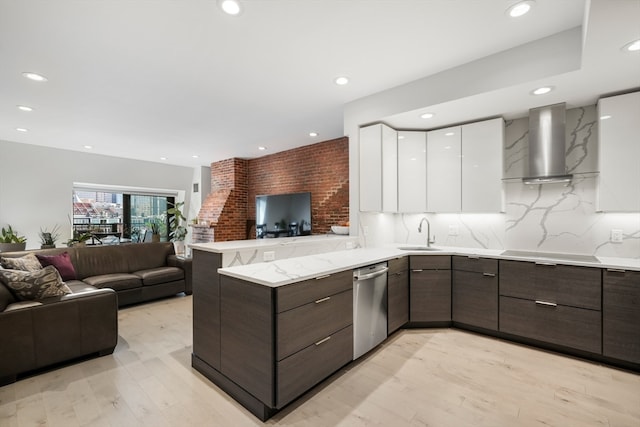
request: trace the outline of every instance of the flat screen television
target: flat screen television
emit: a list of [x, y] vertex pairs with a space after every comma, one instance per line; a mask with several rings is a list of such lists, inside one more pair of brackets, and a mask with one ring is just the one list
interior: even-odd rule
[[303, 192], [301, 193], [296, 193], [272, 195], [264, 195], [256, 196], [256, 238], [275, 237], [288, 237], [311, 234], [311, 192]]

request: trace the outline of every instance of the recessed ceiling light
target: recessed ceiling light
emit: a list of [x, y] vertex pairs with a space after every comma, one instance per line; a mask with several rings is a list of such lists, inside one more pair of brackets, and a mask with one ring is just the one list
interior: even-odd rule
[[400, 140], [405, 138], [405, 136], [403, 135], [399, 135], [398, 138]]
[[552, 91], [554, 87], [550, 86], [546, 86], [544, 87], [540, 87], [532, 91], [531, 94], [536, 95], [541, 95], [546, 94]]
[[523, 16], [530, 11], [532, 7], [535, 2], [532, 0], [524, 0], [526, 1], [521, 1], [514, 4], [510, 6], [507, 10], [508, 15], [514, 18]]
[[424, 119], [429, 119], [435, 116], [435, 113], [434, 113], [426, 112], [428, 113], [423, 113], [420, 117]]
[[453, 132], [448, 132], [444, 134], [446, 135], [444, 136], [452, 136], [456, 134]]
[[263, 151], [267, 149], [268, 148], [264, 146], [260, 146], [259, 145], [258, 150]]
[[636, 52], [640, 51], [640, 39], [639, 39], [628, 43], [624, 45], [622, 49], [625, 51], [630, 52]]
[[15, 131], [24, 132], [28, 132], [28, 129], [19, 127], [15, 129], [17, 130]]
[[309, 135], [311, 137], [317, 137], [319, 134], [316, 132], [310, 132]]
[[160, 160], [167, 160], [167, 158], [165, 157], [160, 157]]
[[447, 150], [451, 149], [451, 146], [445, 146], [444, 149]]
[[219, 0], [218, 3], [221, 9], [226, 13], [233, 16], [239, 15], [242, 10], [240, 3], [238, 0]]
[[335, 78], [334, 82], [338, 85], [345, 85], [349, 83], [349, 78], [345, 76], [342, 76]]
[[196, 159], [200, 157], [197, 155], [192, 155], [192, 158]]
[[600, 120], [606, 120], [611, 118], [613, 116], [609, 115], [604, 115], [600, 117]]
[[21, 105], [17, 105], [17, 108], [22, 111], [29, 112], [33, 111], [33, 108], [31, 107]]
[[34, 81], [42, 82], [46, 82], [48, 79], [44, 76], [36, 73], [30, 72], [23, 72], [22, 74], [24, 77]]
[[84, 148], [89, 150], [93, 148], [93, 146], [89, 145], [85, 145], [83, 146]]

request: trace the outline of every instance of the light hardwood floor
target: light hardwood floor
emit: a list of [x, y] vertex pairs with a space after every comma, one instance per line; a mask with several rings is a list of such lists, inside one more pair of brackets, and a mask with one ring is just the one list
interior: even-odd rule
[[[293, 426], [563, 426], [640, 427], [640, 375], [454, 329], [402, 330], [363, 359], [349, 365], [268, 421], [266, 425]], [[123, 309], [119, 313], [120, 340], [113, 355], [90, 360], [38, 375], [0, 388], [0, 426], [154, 426], [256, 426], [260, 422], [190, 366], [192, 332], [191, 321], [191, 297], [178, 297]]]

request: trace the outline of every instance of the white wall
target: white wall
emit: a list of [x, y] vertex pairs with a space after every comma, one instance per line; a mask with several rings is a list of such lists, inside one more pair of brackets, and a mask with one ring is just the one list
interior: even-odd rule
[[[74, 182], [174, 190], [185, 195], [185, 212], [190, 212], [190, 207], [193, 172], [192, 168], [85, 153], [10, 142], [0, 140], [0, 227], [10, 223], [20, 234], [27, 236], [27, 248], [38, 248], [40, 244], [38, 233], [41, 227], [52, 227], [57, 224], [61, 227], [62, 242], [72, 235], [69, 219], [72, 215], [72, 191]], [[191, 240], [188, 234], [187, 242]]]

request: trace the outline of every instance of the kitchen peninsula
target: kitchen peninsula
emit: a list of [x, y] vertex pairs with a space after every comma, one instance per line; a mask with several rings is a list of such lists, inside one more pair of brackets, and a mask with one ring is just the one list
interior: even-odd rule
[[[577, 257], [550, 258], [551, 254], [505, 254], [500, 250], [445, 248], [433, 251], [404, 250], [393, 247], [340, 250], [252, 264], [222, 267], [219, 253], [193, 244], [194, 262], [194, 328], [192, 366], [215, 383], [259, 418], [265, 420], [353, 359], [353, 269], [385, 261], [391, 265], [402, 259], [410, 274], [404, 276], [407, 293], [403, 306], [412, 313], [425, 313], [411, 307], [418, 299], [411, 296], [421, 291], [412, 276], [429, 260], [438, 260], [436, 269], [444, 270], [450, 280], [448, 285], [450, 317], [436, 319], [438, 325], [445, 324], [633, 369], [640, 370], [640, 309], [637, 305], [640, 288], [640, 260], [624, 258], [599, 258], [588, 260]], [[476, 316], [473, 308], [461, 304], [460, 292], [472, 295], [480, 291], [488, 307]], [[430, 326], [428, 322], [408, 316], [407, 326], [419, 327]], [[494, 323], [483, 322], [488, 311]]]

